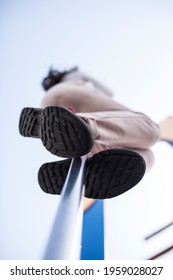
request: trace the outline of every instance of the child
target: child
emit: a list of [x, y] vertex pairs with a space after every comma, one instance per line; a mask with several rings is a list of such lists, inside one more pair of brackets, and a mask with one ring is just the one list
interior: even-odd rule
[[153, 156], [150, 147], [158, 141], [161, 137], [160, 127], [144, 114], [133, 111], [117, 102], [113, 98], [113, 93], [107, 88], [99, 82], [81, 72], [76, 67], [66, 71], [60, 72], [56, 70], [50, 70], [48, 75], [43, 81], [43, 87], [46, 91], [46, 95], [43, 99], [41, 105], [42, 109], [24, 108], [21, 114], [19, 127], [20, 132], [23, 136], [40, 138], [48, 151], [58, 156], [67, 158], [66, 160], [45, 164], [40, 168], [38, 177], [41, 188], [46, 192], [56, 194], [60, 194], [64, 182], [71, 162], [71, 158], [78, 157], [88, 154], [88, 159], [86, 164], [85, 187], [85, 196], [91, 198], [100, 198], [102, 199], [114, 197], [125, 192], [137, 184], [142, 178], [147, 167], [147, 171], [151, 166], [153, 161]]

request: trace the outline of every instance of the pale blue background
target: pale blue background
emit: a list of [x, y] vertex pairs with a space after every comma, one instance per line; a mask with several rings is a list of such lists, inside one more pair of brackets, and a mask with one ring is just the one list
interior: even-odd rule
[[38, 107], [44, 94], [40, 84], [41, 80], [46, 75], [50, 64], [64, 69], [77, 64], [85, 71], [106, 83], [115, 93], [116, 99], [135, 110], [145, 112], [157, 122], [173, 112], [172, 92], [173, 88], [172, 76], [173, 70], [173, 0], [148, 0], [144, 1], [126, 0], [72, 0], [27, 1], [17, 0], [1, 0], [0, 5], [0, 120], [1, 133], [0, 144], [1, 149], [0, 164], [1, 187], [0, 198], [0, 259], [39, 259], [42, 255], [49, 231], [53, 220], [58, 198], [44, 194], [39, 188], [37, 181], [37, 171], [41, 164], [48, 161], [56, 160], [55, 156], [49, 154], [44, 148], [39, 140], [24, 138], [18, 134], [18, 122], [21, 109], [26, 106]]

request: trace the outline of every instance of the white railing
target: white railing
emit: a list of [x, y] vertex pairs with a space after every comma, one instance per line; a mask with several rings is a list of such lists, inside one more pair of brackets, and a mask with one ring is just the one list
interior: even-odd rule
[[70, 167], [66, 180], [64, 184], [55, 219], [50, 235], [43, 259], [48, 260], [61, 260], [76, 259], [80, 259], [81, 241], [82, 228], [83, 214], [83, 206], [82, 199], [84, 191], [84, 175], [85, 163], [88, 156], [82, 156], [84, 157], [72, 159]]

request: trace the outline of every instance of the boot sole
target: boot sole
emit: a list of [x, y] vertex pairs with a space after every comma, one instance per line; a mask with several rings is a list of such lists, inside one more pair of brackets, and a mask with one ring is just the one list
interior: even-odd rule
[[91, 130], [85, 121], [80, 118], [76, 115], [63, 108], [59, 107], [48, 107], [44, 109], [24, 108], [21, 113], [19, 123], [19, 130], [21, 135], [27, 137], [41, 138], [43, 144], [48, 151], [57, 156], [67, 158], [80, 157], [90, 152], [93, 146], [94, 142]]
[[[145, 173], [146, 167], [144, 159], [137, 153], [133, 151], [126, 149], [113, 149], [100, 152], [96, 154], [91, 158], [87, 159], [85, 173], [84, 177], [85, 191], [85, 197], [90, 198], [97, 199], [101, 199], [112, 198], [117, 196], [127, 191], [136, 185], [141, 180]], [[60, 194], [62, 190], [68, 171], [70, 166], [71, 160], [67, 160], [43, 164], [40, 168], [38, 174], [38, 181], [41, 188], [45, 192], [51, 194]]]

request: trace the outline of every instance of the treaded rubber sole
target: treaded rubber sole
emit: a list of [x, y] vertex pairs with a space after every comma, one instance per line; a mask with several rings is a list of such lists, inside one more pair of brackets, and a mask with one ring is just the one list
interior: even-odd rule
[[[117, 196], [127, 191], [136, 185], [141, 180], [145, 173], [146, 167], [144, 159], [137, 153], [133, 151], [126, 149], [112, 149], [100, 152], [96, 154], [91, 158], [87, 159], [85, 173], [84, 177], [85, 191], [85, 197], [96, 199], [101, 199], [112, 198]], [[71, 160], [67, 160], [43, 164], [40, 168], [38, 174], [38, 181], [41, 188], [44, 192], [52, 194], [60, 194], [62, 190], [68, 171], [70, 166]]]
[[83, 119], [63, 108], [59, 107], [55, 107], [47, 107], [44, 109], [24, 108], [21, 113], [19, 124], [19, 130], [22, 136], [40, 138], [43, 144], [47, 150], [53, 154], [58, 156], [67, 158], [80, 157], [88, 153], [92, 149], [94, 142], [91, 129]]
[[40, 138], [40, 123], [41, 119], [42, 109], [28, 108], [24, 108], [21, 113], [19, 121], [19, 130], [21, 135], [27, 137], [31, 137]]

